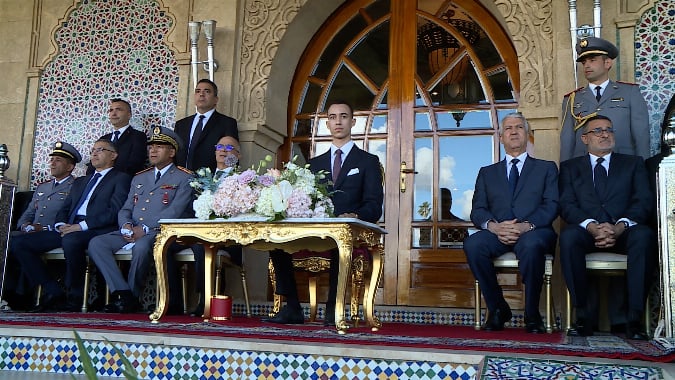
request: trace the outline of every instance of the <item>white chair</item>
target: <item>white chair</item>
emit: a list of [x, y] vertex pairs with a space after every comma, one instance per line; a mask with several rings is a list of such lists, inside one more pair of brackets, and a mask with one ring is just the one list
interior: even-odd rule
[[[620, 254], [609, 252], [592, 252], [585, 256], [587, 271], [591, 271], [600, 272], [605, 275], [611, 276], [624, 275], [627, 269], [627, 255]], [[566, 332], [571, 329], [572, 307], [571, 302], [571, 298], [568, 288], [566, 294]], [[649, 308], [645, 307], [645, 318], [646, 330], [650, 332], [650, 323]], [[650, 303], [647, 300], [647, 305]]]
[[[546, 255], [545, 258], [544, 284], [545, 300], [546, 304], [545, 325], [547, 333], [552, 333], [553, 329], [552, 321], [553, 313], [553, 307], [551, 293], [551, 280], [553, 269], [553, 255]], [[517, 270], [518, 268], [518, 261], [514, 252], [508, 252], [492, 260], [496, 270], [502, 269]], [[474, 322], [474, 326], [475, 330], [480, 330], [481, 326], [481, 294], [478, 280], [475, 280], [475, 291], [474, 295], [475, 299]]]

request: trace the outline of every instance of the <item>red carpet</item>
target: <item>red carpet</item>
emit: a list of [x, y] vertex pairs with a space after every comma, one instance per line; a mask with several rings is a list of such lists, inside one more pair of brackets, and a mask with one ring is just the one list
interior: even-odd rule
[[152, 324], [145, 314], [119, 315], [97, 313], [77, 314], [40, 314], [2, 313], [0, 317], [0, 325], [12, 325], [33, 328], [37, 326], [79, 330], [93, 330], [140, 332], [176, 335], [189, 335], [319, 343], [423, 348], [441, 351], [450, 350], [462, 350], [532, 354], [543, 354], [667, 362], [675, 362], [675, 352], [665, 350], [655, 343], [625, 340], [619, 335], [601, 334], [587, 338], [570, 338], [559, 332], [548, 334], [528, 334], [521, 328], [508, 328], [500, 332], [476, 331], [469, 326], [425, 325], [385, 323], [379, 331], [372, 333], [368, 327], [351, 328], [346, 335], [340, 335], [333, 329], [324, 327], [318, 323], [292, 326], [275, 325], [261, 322], [259, 318], [236, 317], [228, 322], [203, 322], [201, 318], [182, 316], [167, 316], [158, 324]]

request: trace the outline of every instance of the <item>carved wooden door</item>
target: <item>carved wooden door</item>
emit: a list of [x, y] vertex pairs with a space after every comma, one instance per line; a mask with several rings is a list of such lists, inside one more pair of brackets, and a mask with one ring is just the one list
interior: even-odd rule
[[480, 167], [494, 162], [501, 157], [497, 132], [499, 117], [517, 108], [519, 81], [515, 51], [505, 32], [485, 8], [470, 0], [422, 0], [416, 1], [380, 0], [355, 0], [346, 2], [326, 22], [307, 47], [293, 81], [289, 112], [290, 140], [283, 152], [286, 159], [296, 155], [306, 158], [325, 152], [331, 143], [323, 107], [335, 100], [346, 100], [353, 105], [357, 122], [351, 133], [358, 146], [378, 156], [385, 168], [385, 206], [381, 223], [389, 233], [385, 240], [385, 268], [377, 303], [402, 305], [472, 307], [473, 279], [462, 249], [462, 241], [472, 226], [468, 221], [475, 178]]

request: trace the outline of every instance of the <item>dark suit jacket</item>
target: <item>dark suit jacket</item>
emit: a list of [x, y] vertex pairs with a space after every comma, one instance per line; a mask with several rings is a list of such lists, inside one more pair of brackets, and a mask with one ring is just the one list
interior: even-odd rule
[[578, 224], [587, 219], [595, 219], [601, 222], [608, 222], [615, 223], [621, 218], [627, 218], [640, 224], [648, 223], [654, 202], [652, 193], [650, 189], [646, 168], [641, 157], [616, 153], [612, 153], [610, 161], [606, 194], [599, 197], [596, 193], [593, 180], [593, 173], [589, 156], [582, 156], [562, 162], [560, 168], [560, 189], [562, 209], [561, 216], [569, 224]]
[[472, 204], [471, 219], [474, 224], [479, 227], [489, 220], [500, 222], [512, 219], [512, 215], [521, 222], [527, 221], [538, 227], [549, 227], [558, 214], [559, 202], [557, 168], [554, 162], [532, 158], [528, 156], [525, 161], [518, 181], [513, 199], [510, 193], [505, 160], [499, 162], [480, 169], [476, 182]]
[[[336, 216], [345, 213], [357, 213], [359, 218], [367, 222], [376, 223], [382, 215], [383, 195], [382, 174], [378, 157], [354, 146], [344, 161], [334, 188], [328, 189], [336, 191], [331, 198], [334, 205], [334, 212]], [[309, 160], [310, 169], [315, 172], [322, 170], [331, 173], [331, 163], [330, 150]]]
[[[118, 142], [116, 143], [118, 154], [114, 167], [119, 170], [133, 176], [145, 168], [147, 159], [147, 137], [145, 133], [135, 129], [130, 126], [120, 137]], [[93, 174], [94, 169], [89, 162], [87, 165], [87, 175]], [[112, 132], [101, 136], [102, 139], [112, 140]]]
[[183, 147], [178, 153], [176, 159], [177, 165], [183, 166], [191, 170], [195, 170], [204, 167], [209, 167], [214, 173], [216, 166], [215, 151], [214, 147], [223, 136], [231, 136], [239, 140], [236, 120], [228, 116], [219, 113], [215, 110], [204, 127], [197, 143], [192, 164], [187, 163], [187, 150], [190, 140], [190, 135], [192, 124], [196, 114], [184, 118], [176, 122], [174, 130], [178, 136], [182, 139]]
[[[130, 183], [132, 176], [113, 168], [112, 170], [105, 175], [95, 189], [88, 203], [85, 221], [89, 229], [101, 233], [111, 232], [117, 230], [118, 214], [124, 203], [129, 192]], [[92, 175], [76, 178], [70, 192], [63, 205], [56, 217], [56, 223], [68, 223], [71, 212], [77, 210], [74, 210]]]

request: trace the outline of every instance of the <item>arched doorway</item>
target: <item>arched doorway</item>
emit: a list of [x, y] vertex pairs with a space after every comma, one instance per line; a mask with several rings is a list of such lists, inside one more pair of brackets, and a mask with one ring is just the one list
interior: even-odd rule
[[[325, 124], [324, 106], [334, 100], [345, 99], [354, 106], [357, 123], [352, 132], [355, 143], [379, 157], [385, 168], [385, 212], [381, 222], [389, 233], [385, 241], [385, 268], [383, 278], [383, 291], [378, 293], [378, 303], [403, 305], [472, 307], [473, 280], [462, 250], [462, 241], [471, 226], [468, 220], [475, 177], [480, 167], [498, 160], [501, 155], [497, 133], [499, 117], [517, 108], [519, 83], [516, 52], [506, 33], [485, 8], [471, 0], [420, 0], [416, 2], [391, 0], [354, 0], [347, 2], [337, 10], [316, 34], [304, 52], [292, 83], [289, 101], [289, 140], [280, 155], [285, 161], [296, 154], [307, 159], [328, 149], [330, 137]], [[521, 298], [520, 289], [514, 280], [513, 298]]]

